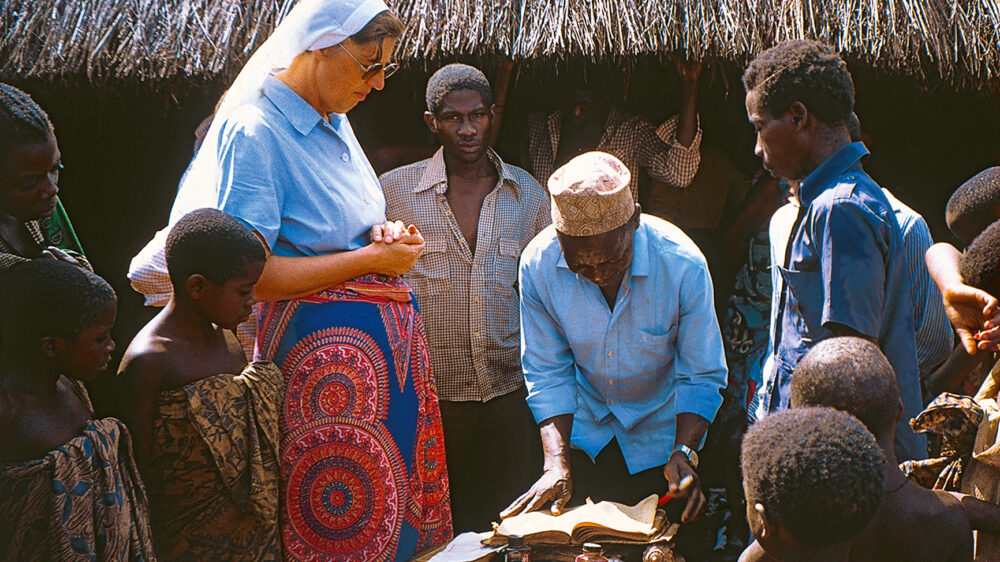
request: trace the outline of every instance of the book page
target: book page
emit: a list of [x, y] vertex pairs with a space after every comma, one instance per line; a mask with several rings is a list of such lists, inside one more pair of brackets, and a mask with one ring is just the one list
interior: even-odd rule
[[654, 522], [658, 498], [654, 493], [634, 506], [629, 506], [614, 502], [605, 501], [594, 504], [589, 499], [587, 504], [567, 510], [558, 516], [553, 516], [546, 510], [520, 514], [504, 520], [496, 530], [496, 534], [505, 536], [516, 535], [527, 536], [544, 532], [559, 532], [572, 536], [573, 529], [582, 525], [608, 528], [623, 533], [649, 535], [656, 531]]

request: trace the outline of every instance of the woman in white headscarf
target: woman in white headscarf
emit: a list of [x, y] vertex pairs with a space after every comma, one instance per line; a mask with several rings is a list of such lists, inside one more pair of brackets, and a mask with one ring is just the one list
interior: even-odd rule
[[[415, 227], [385, 220], [385, 203], [377, 178], [344, 115], [396, 70], [389, 59], [403, 26], [381, 0], [303, 0], [293, 9], [245, 67], [226, 94], [202, 145], [181, 183], [169, 223], [200, 207], [216, 207], [238, 218], [258, 235], [271, 251], [258, 285], [256, 358], [277, 362], [286, 382], [280, 421], [281, 513], [284, 553], [286, 559], [407, 560], [418, 550], [450, 539], [452, 531], [440, 417], [422, 323], [400, 274], [410, 269], [423, 249], [423, 240]], [[130, 278], [145, 293], [170, 293], [162, 266], [162, 233], [133, 260]]]

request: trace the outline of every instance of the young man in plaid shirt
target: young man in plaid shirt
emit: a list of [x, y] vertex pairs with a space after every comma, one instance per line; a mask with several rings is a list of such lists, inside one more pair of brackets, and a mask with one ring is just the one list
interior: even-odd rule
[[532, 482], [541, 458], [534, 421], [525, 401], [524, 379], [521, 370], [517, 265], [522, 250], [537, 233], [550, 223], [548, 194], [526, 171], [504, 163], [487, 144], [494, 115], [491, 88], [483, 73], [471, 66], [452, 64], [437, 71], [428, 81], [425, 119], [430, 130], [438, 136], [443, 146], [430, 158], [386, 173], [380, 178], [387, 200], [387, 215], [418, 226], [425, 238], [425, 251], [405, 277], [414, 290], [426, 327], [441, 409], [451, 489], [452, 510], [456, 532], [488, 530], [502, 508]]

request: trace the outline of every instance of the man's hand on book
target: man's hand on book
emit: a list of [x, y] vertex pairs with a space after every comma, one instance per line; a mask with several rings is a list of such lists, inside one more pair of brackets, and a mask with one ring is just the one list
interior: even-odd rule
[[664, 467], [664, 475], [668, 483], [668, 493], [672, 496], [680, 498], [687, 497], [687, 503], [681, 518], [681, 522], [687, 523], [697, 518], [705, 507], [706, 499], [701, 489], [700, 482], [697, 472], [683, 453], [674, 452]]
[[559, 515], [571, 497], [572, 487], [572, 480], [568, 468], [546, 469], [541, 476], [526, 493], [518, 498], [500, 514], [501, 519], [514, 516], [522, 512], [529, 512], [542, 508], [547, 502], [552, 501], [551, 511], [552, 515]]

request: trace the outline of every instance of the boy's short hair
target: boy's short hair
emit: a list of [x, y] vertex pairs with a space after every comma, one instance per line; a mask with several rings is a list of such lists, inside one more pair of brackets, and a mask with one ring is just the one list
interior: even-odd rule
[[856, 417], [874, 434], [879, 435], [888, 430], [895, 424], [900, 396], [895, 372], [877, 345], [870, 341], [857, 337], [837, 337], [824, 340], [815, 345], [802, 359], [794, 370], [791, 380], [790, 403], [793, 408], [808, 407], [829, 407], [847, 412]]
[[960, 260], [959, 268], [962, 279], [966, 284], [983, 290], [991, 294], [998, 292], [998, 284], [1000, 284], [1000, 220], [992, 224], [976, 237], [964, 252]]
[[168, 235], [165, 247], [165, 255], [170, 279], [175, 291], [182, 290], [188, 278], [192, 275], [199, 274], [218, 285], [242, 273], [247, 264], [266, 260], [266, 252], [260, 240], [245, 226], [233, 217], [217, 209], [203, 208], [188, 213], [175, 224]]
[[958, 187], [949, 199], [946, 208], [946, 222], [953, 235], [967, 245], [989, 226], [1000, 217], [1000, 166], [985, 169], [966, 181]]
[[745, 436], [741, 455], [743, 476], [749, 504], [760, 503], [765, 506], [765, 516], [784, 527], [795, 539], [808, 546], [822, 548], [852, 539], [865, 529], [881, 504], [884, 494], [884, 455], [873, 437], [860, 421], [848, 414], [831, 408], [801, 408], [782, 411], [768, 416], [751, 427]]
[[18, 341], [30, 341], [52, 336], [73, 339], [82, 329], [94, 324], [107, 309], [107, 305], [116, 301], [116, 295], [113, 289], [103, 278], [82, 268], [52, 259], [40, 258], [15, 265], [0, 275], [0, 338], [14, 337]]
[[53, 127], [48, 116], [34, 100], [28, 94], [17, 88], [5, 83], [0, 83], [0, 158], [6, 158], [9, 151], [23, 144], [32, 143], [45, 143], [53, 132]]
[[426, 91], [426, 98], [427, 108], [430, 113], [436, 115], [440, 109], [444, 99], [447, 95], [455, 91], [468, 89], [480, 93], [487, 107], [491, 106], [493, 97], [491, 86], [485, 75], [478, 69], [468, 65], [455, 63], [444, 66], [435, 72], [428, 80]]
[[758, 90], [758, 101], [775, 117], [783, 115], [795, 101], [800, 101], [813, 114], [828, 125], [833, 126], [848, 123], [854, 107], [855, 97], [854, 84], [845, 62], [831, 47], [814, 41], [789, 39], [759, 54], [748, 66], [743, 76], [743, 81], [747, 92]]

